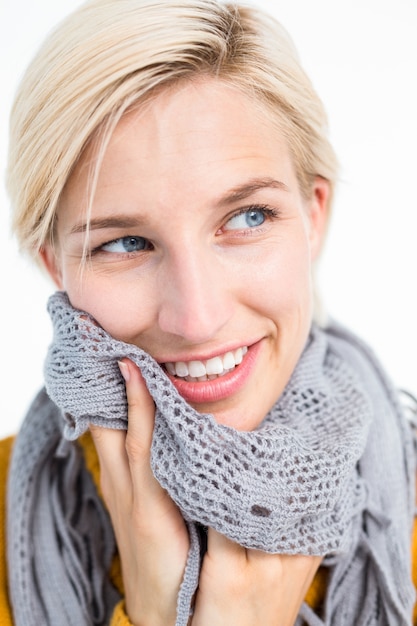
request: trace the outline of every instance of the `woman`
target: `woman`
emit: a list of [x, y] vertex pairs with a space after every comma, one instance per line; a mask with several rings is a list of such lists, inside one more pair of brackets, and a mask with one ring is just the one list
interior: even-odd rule
[[59, 290], [48, 303], [55, 334], [45, 364], [46, 389], [35, 400], [14, 446], [8, 476], [8, 550], [9, 624], [251, 625], [256, 624], [410, 624], [414, 596], [409, 562], [414, 489], [411, 433], [392, 387], [369, 350], [346, 329], [313, 318], [313, 268], [324, 240], [337, 168], [327, 136], [324, 110], [300, 66], [286, 33], [275, 22], [255, 10], [204, 0], [151, 2], [143, 0], [93, 0], [76, 11], [50, 37], [25, 75], [13, 110], [8, 184], [15, 211], [15, 229], [22, 243], [46, 268]]

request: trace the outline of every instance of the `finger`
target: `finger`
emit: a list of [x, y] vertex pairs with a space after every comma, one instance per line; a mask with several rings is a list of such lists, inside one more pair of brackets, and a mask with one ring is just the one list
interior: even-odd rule
[[115, 492], [122, 496], [130, 494], [129, 488], [130, 484], [130, 470], [125, 448], [126, 432], [97, 426], [90, 425], [90, 431], [98, 456], [100, 467], [100, 479], [102, 491], [106, 501], [111, 494]]
[[[100, 462], [102, 488], [106, 495], [111, 495], [110, 489], [119, 496], [131, 495], [132, 476], [127, 448], [129, 444], [127, 432], [90, 425], [90, 429]], [[128, 433], [130, 432], [130, 440], [136, 442], [136, 447], [142, 448], [141, 456], [146, 464], [149, 464], [149, 452], [153, 426], [152, 416], [153, 412], [153, 403], [148, 393], [144, 382], [137, 367], [127, 359], [119, 363], [120, 370], [126, 382], [126, 390], [128, 405]], [[138, 419], [139, 412], [142, 412], [144, 419]]]
[[246, 549], [215, 530], [209, 527], [208, 532], [207, 554], [216, 554], [216, 559], [223, 559], [229, 563], [231, 558], [232, 557], [246, 559]]
[[148, 457], [152, 440], [154, 425], [155, 407], [154, 403], [139, 369], [133, 362], [126, 358], [119, 362], [119, 367], [126, 384], [126, 392], [128, 407], [128, 434], [137, 445], [145, 454]]
[[128, 406], [128, 426], [125, 445], [131, 472], [131, 478], [135, 493], [140, 495], [140, 502], [143, 509], [156, 496], [166, 495], [162, 488], [156, 480], [152, 472], [150, 462], [151, 447], [155, 420], [155, 405], [139, 369], [133, 362], [125, 358], [119, 364], [120, 370], [126, 382], [126, 391]]
[[307, 592], [314, 577], [322, 562], [323, 557], [321, 556], [297, 555], [281, 555], [282, 565], [287, 571], [290, 567], [294, 580], [304, 581], [303, 585], [300, 588], [300, 593], [303, 597]]

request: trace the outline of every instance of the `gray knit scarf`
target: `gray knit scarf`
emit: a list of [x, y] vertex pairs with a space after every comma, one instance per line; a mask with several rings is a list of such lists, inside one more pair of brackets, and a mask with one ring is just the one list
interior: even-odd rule
[[216, 423], [212, 416], [199, 414], [181, 398], [161, 367], [150, 356], [134, 346], [113, 339], [86, 314], [72, 308], [64, 292], [51, 296], [49, 307], [55, 334], [45, 364], [46, 393], [41, 391], [30, 410], [15, 444], [9, 480], [8, 525], [10, 593], [16, 626], [84, 626], [108, 624], [118, 597], [107, 576], [115, 546], [111, 524], [74, 440], [87, 430], [90, 423], [125, 430], [127, 423], [125, 388], [116, 362], [123, 357], [131, 358], [140, 368], [157, 409], [152, 449], [152, 472], [179, 507], [190, 531], [190, 549], [177, 606], [177, 626], [186, 626], [201, 564], [200, 528], [210, 526], [245, 547], [276, 553], [326, 555], [329, 579], [325, 602], [318, 616], [304, 603], [297, 621], [312, 626], [404, 626], [410, 624], [414, 595], [410, 571], [410, 538], [414, 507], [414, 457], [411, 431], [392, 388], [370, 350], [351, 334], [335, 324], [323, 330], [313, 325], [307, 345], [284, 392], [258, 429], [243, 433]]

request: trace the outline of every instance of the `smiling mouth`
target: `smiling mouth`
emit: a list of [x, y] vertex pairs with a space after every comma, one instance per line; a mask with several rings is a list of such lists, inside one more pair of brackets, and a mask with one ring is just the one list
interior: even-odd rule
[[216, 379], [226, 375], [235, 369], [242, 361], [245, 355], [248, 351], [248, 347], [244, 346], [233, 351], [229, 351], [223, 354], [204, 361], [200, 361], [196, 360], [187, 362], [183, 361], [173, 362], [168, 362], [163, 365], [170, 375], [184, 380], [188, 382], [203, 382]]

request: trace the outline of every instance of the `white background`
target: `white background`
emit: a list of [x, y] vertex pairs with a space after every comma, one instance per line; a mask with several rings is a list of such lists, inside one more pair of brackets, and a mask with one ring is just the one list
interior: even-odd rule
[[[416, 191], [417, 173], [417, 2], [413, 0], [263, 0], [256, 3], [271, 12], [285, 25], [294, 39], [303, 62], [326, 106], [329, 115], [332, 140], [343, 166], [328, 245], [322, 261], [320, 283], [327, 307], [332, 315], [362, 335], [374, 348], [397, 384], [417, 393], [416, 353], [417, 349], [417, 304], [416, 289], [417, 245], [416, 233], [417, 221]], [[2, 181], [0, 187], [1, 349], [0, 436], [16, 431], [33, 394], [42, 385], [42, 364], [50, 335], [49, 321], [45, 312], [45, 303], [52, 287], [29, 262], [22, 259], [9, 235], [9, 206]], [[24, 68], [47, 32], [56, 22], [79, 4], [76, 0], [2, 0], [0, 20], [1, 97], [0, 102], [0, 170], [3, 178], [7, 140], [7, 120], [13, 93]]]

